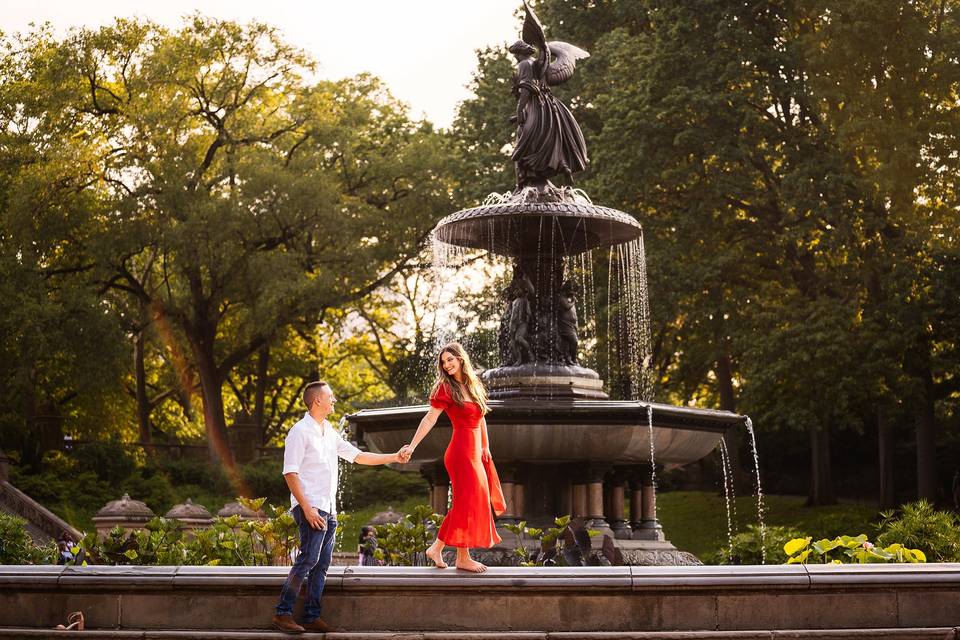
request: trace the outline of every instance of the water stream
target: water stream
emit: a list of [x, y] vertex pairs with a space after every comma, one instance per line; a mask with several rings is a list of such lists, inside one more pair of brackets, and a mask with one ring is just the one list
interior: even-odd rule
[[765, 545], [765, 510], [760, 476], [759, 459], [755, 435], [751, 419], [747, 417], [745, 423], [750, 439], [751, 450], [753, 458], [755, 474], [757, 511], [760, 536], [761, 552], [761, 563], [765, 564], [766, 560]]
[[733, 556], [733, 539], [735, 500], [735, 488], [733, 484], [732, 469], [728, 450], [724, 438], [721, 436], [719, 449], [721, 460], [722, 471], [727, 523], [728, 549], [728, 559], [732, 564]]

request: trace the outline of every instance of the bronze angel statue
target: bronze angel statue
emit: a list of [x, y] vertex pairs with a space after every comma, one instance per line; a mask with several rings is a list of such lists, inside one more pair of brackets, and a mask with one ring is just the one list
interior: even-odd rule
[[585, 142], [580, 128], [569, 109], [553, 95], [550, 88], [564, 83], [573, 75], [577, 60], [588, 57], [589, 53], [573, 45], [562, 42], [546, 42], [542, 25], [525, 1], [526, 14], [522, 32], [522, 39], [510, 46], [509, 50], [517, 60], [513, 89], [517, 102], [516, 122], [517, 126], [516, 144], [512, 156], [516, 166], [518, 190], [529, 185], [542, 189], [550, 178], [563, 173], [573, 185], [572, 174], [585, 170], [588, 161]]

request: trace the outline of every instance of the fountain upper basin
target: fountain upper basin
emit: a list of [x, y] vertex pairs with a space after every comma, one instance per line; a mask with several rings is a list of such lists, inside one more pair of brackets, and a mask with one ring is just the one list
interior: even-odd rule
[[[618, 464], [649, 463], [651, 450], [647, 406], [653, 407], [654, 447], [657, 465], [679, 466], [701, 459], [712, 451], [726, 430], [743, 424], [745, 417], [729, 412], [630, 401], [522, 399], [490, 400], [491, 411], [487, 416], [490, 445], [497, 462], [555, 463], [591, 461]], [[375, 452], [394, 452], [410, 441], [429, 405], [416, 405], [362, 410], [347, 417], [357, 435]], [[450, 439], [451, 425], [444, 412], [428, 437], [418, 446], [411, 465], [441, 458]]]

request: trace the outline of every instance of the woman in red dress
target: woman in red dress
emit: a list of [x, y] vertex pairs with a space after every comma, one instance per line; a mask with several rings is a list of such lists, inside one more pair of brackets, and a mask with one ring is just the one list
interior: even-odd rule
[[453, 427], [453, 433], [444, 457], [444, 463], [450, 478], [452, 491], [452, 504], [438, 532], [437, 540], [428, 548], [426, 554], [438, 568], [447, 568], [441, 554], [446, 545], [457, 547], [456, 568], [480, 573], [486, 570], [486, 566], [470, 557], [469, 548], [488, 548], [502, 541], [494, 525], [493, 511], [500, 515], [504, 510], [503, 494], [491, 457], [485, 415], [488, 411], [486, 391], [474, 371], [468, 356], [460, 344], [453, 342], [444, 347], [438, 358], [438, 374], [430, 398], [431, 409], [422, 420], [410, 444], [400, 453], [410, 455], [435, 424], [441, 412], [446, 411]]

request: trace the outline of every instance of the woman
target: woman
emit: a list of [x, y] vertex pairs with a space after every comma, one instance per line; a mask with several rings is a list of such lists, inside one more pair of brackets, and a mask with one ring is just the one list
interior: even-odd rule
[[486, 392], [474, 371], [468, 356], [460, 344], [454, 342], [445, 346], [438, 356], [438, 374], [430, 398], [431, 409], [422, 420], [406, 452], [409, 456], [433, 427], [442, 411], [446, 411], [453, 427], [453, 434], [444, 456], [444, 463], [450, 478], [453, 496], [452, 505], [441, 526], [436, 541], [428, 548], [426, 555], [439, 568], [447, 568], [441, 554], [448, 544], [457, 548], [456, 568], [479, 573], [485, 571], [486, 565], [471, 559], [469, 548], [488, 548], [502, 541], [495, 528], [491, 505], [498, 515], [505, 510], [502, 492], [491, 457], [485, 415], [488, 411]]

